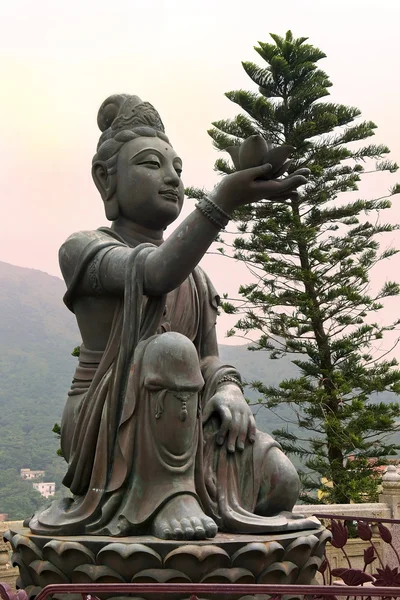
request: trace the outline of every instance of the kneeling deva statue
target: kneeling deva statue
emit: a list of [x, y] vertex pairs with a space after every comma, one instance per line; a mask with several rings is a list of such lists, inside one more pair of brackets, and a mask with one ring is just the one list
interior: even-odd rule
[[[98, 122], [101, 134], [92, 166], [92, 176], [104, 203], [106, 217], [113, 225], [93, 231], [81, 231], [70, 236], [60, 249], [60, 265], [68, 289], [63, 300], [76, 317], [82, 336], [79, 361], [62, 418], [61, 445], [68, 467], [64, 482], [72, 494], [35, 515], [28, 523], [32, 532], [45, 535], [103, 535], [110, 536], [151, 535], [166, 539], [201, 539], [214, 537], [218, 531], [233, 533], [283, 532], [319, 527], [318, 521], [291, 514], [300, 490], [297, 471], [271, 436], [256, 429], [253, 415], [244, 398], [240, 375], [235, 368], [219, 359], [215, 328], [219, 298], [212, 284], [198, 264], [237, 207], [262, 200], [285, 201], [306, 181], [307, 170], [301, 170], [285, 178], [273, 178], [279, 171], [271, 156], [288, 156], [292, 148], [271, 150], [264, 163], [226, 175], [209, 196], [199, 201], [193, 211], [164, 242], [163, 231], [178, 218], [183, 204], [182, 161], [171, 145], [155, 107], [135, 96], [120, 94], [109, 97], [99, 109]], [[253, 136], [242, 144], [243, 155], [264, 142], [260, 136]]]

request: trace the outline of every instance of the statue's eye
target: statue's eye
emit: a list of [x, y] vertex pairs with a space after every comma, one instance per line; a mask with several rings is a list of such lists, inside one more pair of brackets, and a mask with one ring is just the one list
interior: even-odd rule
[[175, 168], [175, 170], [179, 177], [181, 177], [182, 173], [182, 169], [180, 168]]
[[145, 160], [136, 164], [143, 165], [149, 165], [153, 167], [160, 168], [161, 166], [160, 162], [156, 160]]

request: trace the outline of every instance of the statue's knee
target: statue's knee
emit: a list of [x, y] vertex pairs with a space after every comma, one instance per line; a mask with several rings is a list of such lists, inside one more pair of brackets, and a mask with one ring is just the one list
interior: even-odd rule
[[298, 497], [300, 486], [300, 482], [298, 474], [293, 464], [287, 456], [282, 451], [277, 448], [274, 448], [274, 462], [272, 482], [274, 483], [271, 490], [275, 496], [283, 499], [287, 499], [288, 504], [295, 503]]
[[257, 514], [267, 515], [276, 513], [284, 510], [291, 511], [298, 498], [300, 486], [299, 478], [296, 470], [294, 466], [287, 456], [278, 447], [272, 447], [267, 454], [263, 480], [260, 487], [259, 497], [256, 509]]

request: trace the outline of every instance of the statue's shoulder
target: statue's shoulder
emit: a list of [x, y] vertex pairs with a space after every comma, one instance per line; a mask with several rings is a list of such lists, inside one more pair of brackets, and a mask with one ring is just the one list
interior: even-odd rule
[[80, 231], [72, 233], [65, 241], [60, 248], [60, 255], [65, 253], [66, 251], [73, 252], [81, 252], [88, 244], [92, 244], [97, 241], [100, 243], [106, 240], [112, 239], [108, 233], [104, 230], [99, 229], [95, 230]]
[[105, 247], [109, 245], [118, 245], [119, 243], [104, 227], [104, 230], [92, 230], [76, 232], [70, 235], [60, 248], [59, 253], [59, 262], [62, 273], [67, 285], [75, 273], [85, 267], [86, 263], [98, 252]]

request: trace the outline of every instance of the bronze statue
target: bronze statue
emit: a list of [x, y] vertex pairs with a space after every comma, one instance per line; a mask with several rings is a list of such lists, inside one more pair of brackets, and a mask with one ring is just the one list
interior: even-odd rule
[[90, 534], [120, 536], [150, 534], [167, 539], [202, 539], [215, 536], [218, 530], [234, 533], [256, 533], [305, 529], [319, 526], [316, 521], [295, 516], [290, 512], [298, 497], [299, 483], [296, 470], [272, 437], [256, 430], [254, 418], [244, 398], [240, 375], [233, 366], [223, 364], [219, 358], [215, 330], [218, 296], [206, 274], [197, 265], [237, 207], [264, 199], [284, 201], [306, 181], [307, 170], [301, 170], [283, 179], [267, 179], [277, 172], [276, 165], [266, 164], [241, 170], [225, 177], [208, 198], [204, 198], [164, 243], [163, 232], [179, 215], [183, 204], [182, 161], [169, 143], [160, 117], [153, 106], [137, 97], [122, 94], [109, 97], [99, 109], [98, 123], [102, 132], [93, 161], [92, 174], [112, 227], [72, 234], [60, 249], [60, 264], [67, 286], [64, 302], [75, 314], [82, 336], [80, 358], [63, 415], [61, 431], [62, 452], [69, 465], [64, 482], [73, 494], [31, 518], [30, 527], [34, 533], [61, 535]]

